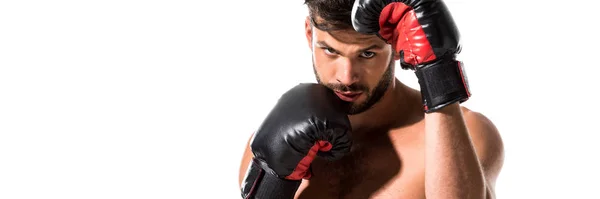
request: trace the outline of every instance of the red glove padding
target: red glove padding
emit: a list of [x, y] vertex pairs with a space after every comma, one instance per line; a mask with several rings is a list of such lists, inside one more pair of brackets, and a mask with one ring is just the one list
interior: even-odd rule
[[462, 63], [456, 60], [456, 56], [461, 50], [459, 39], [460, 35], [451, 15], [443, 1], [439, 0], [356, 0], [352, 12], [352, 22], [356, 31], [367, 34], [376, 34], [390, 44], [400, 55], [400, 61], [403, 68], [415, 70], [420, 83], [424, 107], [426, 112], [432, 112], [455, 102], [465, 102], [471, 95]]

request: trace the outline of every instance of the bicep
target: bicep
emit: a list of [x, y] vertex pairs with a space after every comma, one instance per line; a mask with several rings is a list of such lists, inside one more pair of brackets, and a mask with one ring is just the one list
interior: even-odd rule
[[241, 161], [239, 171], [239, 184], [238, 184], [241, 188], [242, 181], [243, 181], [246, 174], [247, 169], [251, 160], [252, 160], [253, 156], [250, 146], [250, 143], [253, 136], [253, 134], [252, 133], [248, 139], [243, 155]]
[[480, 113], [468, 111], [465, 115], [469, 132], [478, 158], [485, 177], [488, 199], [495, 198], [494, 189], [496, 180], [502, 168], [504, 159], [504, 147], [502, 139], [498, 130], [494, 124], [487, 117]]

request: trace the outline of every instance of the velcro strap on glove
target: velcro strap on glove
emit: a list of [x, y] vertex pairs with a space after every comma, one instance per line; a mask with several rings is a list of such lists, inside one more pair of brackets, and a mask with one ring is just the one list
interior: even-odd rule
[[415, 72], [420, 85], [423, 103], [425, 112], [428, 113], [434, 112], [446, 106], [457, 102], [461, 103], [467, 101], [471, 95], [466, 76], [462, 63], [462, 62], [452, 59], [441, 59], [430, 63], [417, 66]]
[[272, 174], [266, 173], [254, 159], [253, 159], [247, 171], [246, 176], [243, 182], [242, 187], [242, 198], [247, 199], [293, 199], [297, 190], [301, 184], [301, 180], [288, 180], [280, 178]]

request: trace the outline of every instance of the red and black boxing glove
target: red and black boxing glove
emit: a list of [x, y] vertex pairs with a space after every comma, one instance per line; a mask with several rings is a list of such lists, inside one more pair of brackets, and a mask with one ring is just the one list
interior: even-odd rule
[[425, 113], [433, 112], [456, 102], [462, 103], [468, 100], [471, 95], [467, 79], [462, 63], [455, 58], [461, 49], [459, 32], [448, 9], [442, 0], [356, 0], [352, 12], [352, 22], [356, 31], [367, 34], [375, 34], [390, 44], [399, 55], [402, 68], [415, 70], [420, 86]]
[[351, 126], [348, 116], [349, 104], [335, 95], [333, 91], [323, 85], [306, 83], [298, 85], [286, 92], [279, 100], [255, 133], [251, 141], [250, 147], [254, 157], [248, 169], [241, 188], [243, 198], [280, 199], [289, 199], [293, 198], [302, 179], [307, 179], [311, 177], [310, 166], [315, 157], [320, 157], [330, 160], [335, 160], [340, 158], [350, 151], [351, 143]]

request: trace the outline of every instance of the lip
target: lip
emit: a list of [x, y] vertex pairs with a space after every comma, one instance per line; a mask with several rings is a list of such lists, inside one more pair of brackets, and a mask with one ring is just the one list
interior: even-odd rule
[[361, 96], [362, 92], [341, 92], [335, 91], [335, 93], [341, 100], [349, 102], [352, 102], [356, 100]]

